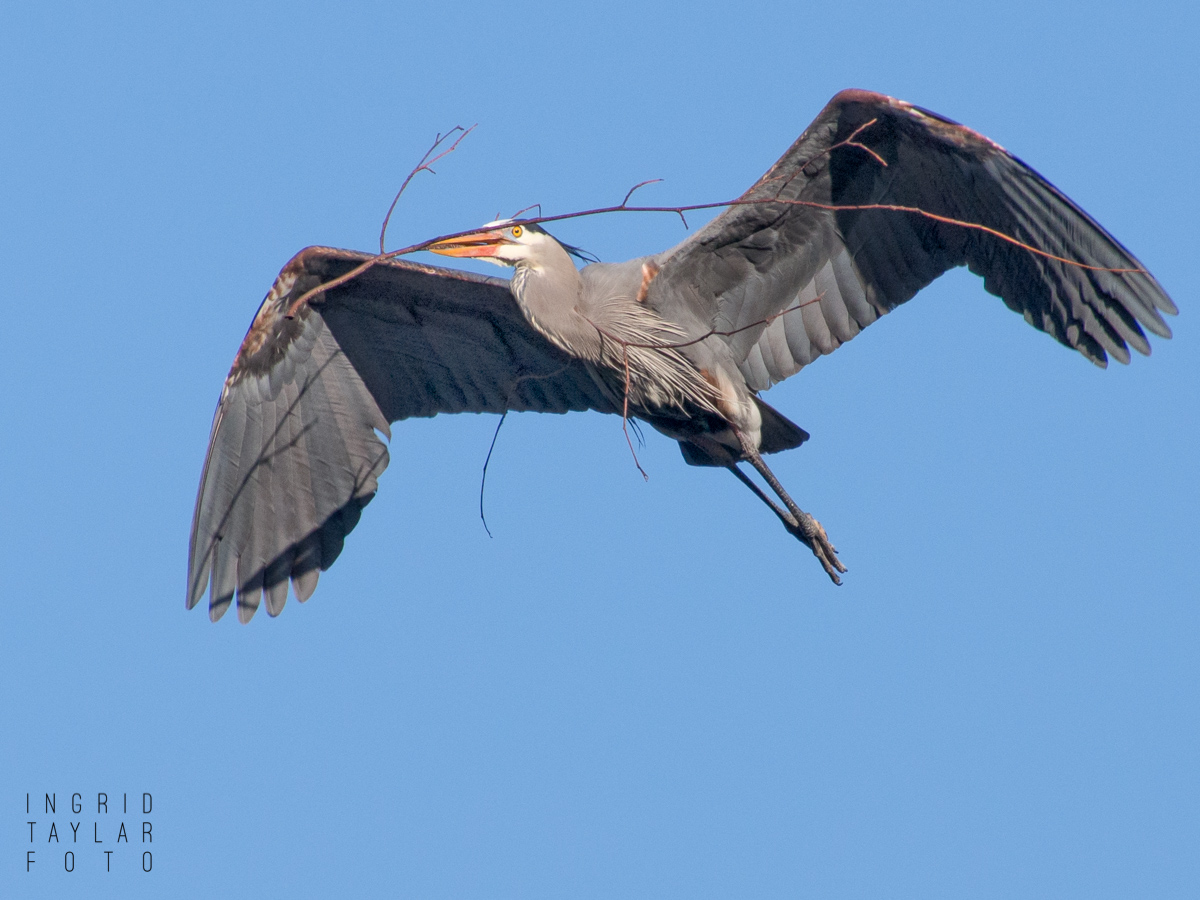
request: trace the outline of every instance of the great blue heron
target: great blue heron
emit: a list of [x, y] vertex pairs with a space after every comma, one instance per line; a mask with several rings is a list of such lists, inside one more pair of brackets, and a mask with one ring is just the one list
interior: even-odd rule
[[[217, 620], [236, 594], [240, 620], [249, 621], [264, 595], [271, 616], [282, 611], [291, 581], [301, 602], [309, 597], [373, 495], [389, 457], [381, 437], [396, 420], [439, 413], [591, 410], [635, 416], [678, 441], [688, 464], [730, 468], [813, 553], [834, 582], [845, 570], [820, 525], [790, 498], [761, 456], [801, 445], [809, 435], [759, 398], [758, 393], [833, 350], [949, 269], [964, 264], [1029, 323], [1103, 367], [1109, 355], [1128, 363], [1129, 348], [1151, 352], [1142, 327], [1164, 338], [1171, 334], [1160, 313], [1178, 311], [1163, 290], [1128, 251], [1058, 190], [998, 145], [959, 124], [884, 95], [852, 90], [839, 93], [775, 165], [723, 214], [672, 250], [622, 263], [576, 266], [566, 248], [534, 223], [506, 220], [428, 248], [443, 255], [479, 258], [514, 268], [511, 282], [396, 260], [381, 261], [346, 282], [300, 297], [368, 260], [370, 255], [316, 246], [303, 250], [286, 265], [263, 302], [227, 377], [213, 424], [191, 533], [187, 605], [193, 607], [210, 587], [210, 617]], [[738, 466], [749, 461], [780, 502], [776, 502]]]

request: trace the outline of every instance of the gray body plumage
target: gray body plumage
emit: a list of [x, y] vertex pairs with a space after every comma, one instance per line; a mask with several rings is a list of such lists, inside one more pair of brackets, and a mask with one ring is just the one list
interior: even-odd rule
[[[819, 524], [795, 505], [760, 456], [797, 446], [808, 436], [756, 395], [840, 346], [951, 267], [965, 265], [1030, 324], [1100, 365], [1151, 350], [1143, 329], [1168, 338], [1163, 313], [1175, 313], [1175, 305], [1132, 254], [1051, 184], [995, 143], [956, 123], [883, 95], [846, 90], [837, 95], [779, 161], [725, 212], [674, 249], [622, 263], [576, 267], [565, 249], [533, 223], [506, 222], [432, 246], [436, 253], [483, 257], [515, 268], [509, 282], [394, 260], [377, 261], [352, 279], [301, 297], [362, 265], [368, 255], [311, 247], [289, 261], [264, 301], [226, 380], [214, 421], [193, 522], [187, 596], [189, 608], [210, 592], [210, 616], [217, 619], [236, 597], [240, 619], [247, 622], [264, 598], [272, 616], [282, 610], [291, 580], [299, 600], [307, 599], [374, 493], [388, 459], [384, 441], [390, 422], [443, 412], [596, 411], [637, 416], [678, 441], [688, 463], [729, 467], [818, 558], [833, 581], [843, 569]], [[741, 461], [754, 465], [779, 504], [737, 467]]]
[[[613, 392], [615, 400], [623, 403], [627, 395], [630, 414], [651, 420], [675, 416], [720, 415], [718, 391], [701, 373], [736, 369], [730, 355], [720, 366], [711, 350], [699, 339], [703, 335], [665, 318], [637, 296], [645, 283], [644, 265], [657, 265], [650, 257], [613, 264], [597, 263], [586, 266], [579, 274], [582, 297], [579, 310], [592, 332], [591, 346], [596, 355], [589, 357]], [[535, 294], [542, 286], [531, 278], [526, 289]], [[514, 294], [522, 301], [514, 281]]]
[[688, 340], [688, 333], [635, 299], [642, 282], [641, 259], [619, 264], [594, 263], [579, 271], [562, 247], [550, 237], [536, 263], [517, 263], [511, 283], [512, 292], [527, 320], [550, 341], [577, 358], [587, 361], [608, 388], [615, 403], [622, 405], [627, 394], [630, 410], [635, 415], [673, 409], [683, 412], [702, 409], [717, 413], [715, 394], [686, 355], [687, 348], [675, 349]]

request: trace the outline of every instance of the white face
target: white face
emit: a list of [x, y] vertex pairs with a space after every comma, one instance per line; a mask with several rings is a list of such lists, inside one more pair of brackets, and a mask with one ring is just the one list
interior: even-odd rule
[[555, 241], [539, 229], [527, 227], [508, 219], [486, 224], [480, 231], [447, 240], [429, 247], [431, 251], [442, 255], [485, 260], [501, 266], [513, 266], [521, 262], [536, 268], [540, 260], [545, 258]]
[[553, 239], [540, 230], [527, 228], [518, 224], [511, 224], [511, 220], [499, 220], [485, 224], [484, 228], [502, 235], [502, 240], [496, 244], [494, 253], [479, 257], [500, 266], [512, 266], [520, 262], [535, 263], [542, 255], [542, 251]]

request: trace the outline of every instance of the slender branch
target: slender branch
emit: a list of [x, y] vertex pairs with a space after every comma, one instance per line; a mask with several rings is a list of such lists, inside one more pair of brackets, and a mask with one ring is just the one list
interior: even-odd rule
[[[677, 206], [634, 206], [620, 205], [529, 219], [529, 223], [536, 224], [613, 213], [669, 213], [681, 215], [685, 212], [730, 207], [769, 204], [791, 205], [835, 212], [869, 211], [873, 210], [909, 213], [942, 223], [987, 233], [1005, 242], [1038, 256], [1081, 269], [1119, 274], [1148, 274], [1143, 268], [1109, 267], [1088, 264], [1050, 253], [992, 227], [930, 212], [918, 207], [895, 204], [872, 203], [864, 204], [832, 204], [813, 201], [764, 198], [760, 199], [747, 199]], [[433, 243], [477, 231], [477, 229], [433, 239], [393, 253], [397, 255], [424, 249]]]
[[505, 422], [514, 393], [517, 387], [522, 381], [547, 379], [556, 377], [569, 367], [565, 365], [552, 372], [539, 374], [535, 373], [527, 373], [517, 376], [509, 386], [505, 401], [505, 409], [498, 422], [483, 465], [480, 489], [480, 516], [484, 527], [489, 537], [493, 537], [488, 526], [484, 510], [484, 496], [488, 467], [502, 426]]
[[680, 349], [700, 343], [712, 336], [731, 337], [746, 331], [771, 324], [777, 319], [787, 314], [797, 311], [814, 304], [819, 304], [826, 294], [822, 293], [810, 300], [802, 302], [743, 326], [730, 330], [722, 330], [712, 329], [699, 337], [686, 341], [674, 343], [638, 343], [628, 342], [627, 347], [647, 349]]
[[[857, 204], [837, 204], [795, 199], [741, 197], [734, 200], [675, 206], [632, 206], [627, 202], [637, 190], [661, 179], [652, 179], [634, 185], [619, 204], [547, 216], [541, 215], [520, 221], [531, 225], [615, 213], [665, 213], [678, 215], [687, 228], [686, 212], [766, 204], [792, 205], [831, 212], [877, 211], [907, 213], [941, 223], [982, 232], [1037, 256], [1084, 270], [1120, 274], [1149, 274], [1142, 268], [1097, 266], [1051, 253], [989, 226], [935, 213], [913, 206], [879, 203]], [[290, 318], [315, 295], [343, 284], [380, 262], [428, 249], [433, 244], [478, 232], [478, 227], [439, 236], [389, 252], [384, 252], [384, 239], [391, 214], [408, 184], [418, 171], [430, 170], [430, 165], [450, 153], [476, 126], [466, 129], [457, 126], [445, 135], [439, 135], [430, 149], [405, 180], [385, 217], [381, 232], [380, 255], [367, 260], [343, 275], [308, 290], [290, 304], [286, 314]], [[854, 147], [867, 152], [884, 167], [888, 164], [880, 155], [855, 138], [878, 120], [872, 119], [857, 128], [845, 139], [831, 146], [807, 161], [805, 165], [841, 147]], [[450, 146], [434, 155], [440, 146], [455, 132], [461, 132]]]
[[809, 167], [823, 157], [831, 155], [834, 151], [842, 147], [852, 146], [866, 151], [884, 168], [888, 167], [886, 160], [872, 149], [856, 140], [858, 135], [877, 122], [878, 118], [873, 118], [855, 129], [847, 138], [824, 149], [800, 163], [796, 163], [786, 175], [772, 176], [768, 173], [740, 199], [744, 199], [757, 188], [765, 187], [765, 185], [778, 180], [780, 183], [773, 199], [777, 201], [780, 195], [800, 174], [809, 174]]
[[884, 168], [888, 167], [888, 163], [876, 151], [856, 140], [860, 133], [877, 122], [877, 117], [872, 119], [856, 128], [847, 138], [831, 146], [826, 153], [830, 153], [834, 150], [844, 146], [856, 147], [868, 153]]
[[632, 455], [636, 467], [645, 481], [649, 481], [649, 477], [641, 465], [631, 440], [628, 429], [629, 418], [629, 397], [631, 386], [631, 372], [629, 360], [629, 349], [630, 345], [626, 342], [617, 339], [622, 346], [625, 379], [622, 418], [622, 424], [623, 432]]
[[624, 375], [622, 418], [622, 429], [636, 466], [646, 482], [650, 479], [641, 465], [629, 435], [628, 426], [631, 420], [629, 407], [631, 388], [631, 369], [629, 359], [629, 349], [675, 350], [697, 344], [713, 336], [733, 336], [741, 332], [769, 324], [784, 315], [821, 301], [826, 296], [823, 292], [814, 298], [765, 317], [759, 320], [732, 330], [718, 330], [714, 328], [697, 338], [681, 342], [663, 342], [643, 343], [626, 340], [588, 319], [589, 324], [597, 331], [602, 340], [610, 340], [622, 348]]
[[626, 206], [630, 198], [635, 192], [641, 188], [654, 183], [661, 183], [664, 179], [659, 178], [643, 181], [630, 188], [622, 201], [621, 206]]
[[498, 422], [483, 465], [480, 488], [479, 507], [481, 520], [489, 539], [493, 537], [487, 523], [484, 508], [484, 495], [488, 468], [501, 428], [507, 418], [508, 410], [505, 410], [501, 415]]
[[[380, 254], [385, 253], [385, 242], [386, 232], [393, 212], [401, 197], [416, 174], [422, 171], [427, 171], [435, 175], [432, 165], [453, 152], [467, 135], [477, 127], [477, 123], [465, 129], [461, 126], [456, 126], [443, 135], [439, 133], [435, 138], [434, 142], [414, 168], [404, 180], [390, 205], [382, 223], [380, 237]], [[450, 146], [440, 152], [436, 152], [443, 143], [457, 133], [458, 135]]]
[[[541, 214], [541, 203], [534, 203], [516, 212], [511, 218], [515, 220], [520, 218], [525, 213], [532, 209], [537, 208], [540, 216]], [[499, 215], [497, 215], [497, 219], [499, 219]]]
[[[631, 206], [629, 201], [638, 190], [662, 179], [650, 179], [634, 185], [617, 205], [546, 216], [541, 214], [540, 204], [534, 204], [519, 211], [512, 219], [525, 224], [540, 224], [613, 213], [666, 213], [678, 215], [687, 229], [686, 212], [768, 204], [803, 207], [829, 212], [885, 211], [915, 215], [939, 223], [982, 232], [1036, 256], [1081, 269], [1119, 274], [1148, 274], [1144, 269], [1108, 267], [1088, 264], [1051, 253], [989, 226], [936, 213], [914, 206], [883, 203], [839, 204], [797, 199], [781, 199], [779, 195], [808, 165], [840, 148], [854, 148], [867, 153], [883, 168], [889, 165], [879, 153], [858, 140], [861, 133], [876, 123], [878, 119], [872, 119], [858, 127], [846, 138], [819, 152], [803, 164], [794, 166], [772, 197], [751, 197], [747, 194], [735, 200], [674, 206]], [[315, 295], [346, 283], [378, 263], [427, 249], [436, 243], [476, 233], [478, 227], [425, 240], [390, 252], [385, 250], [386, 232], [392, 215], [402, 195], [418, 172], [425, 171], [435, 174], [432, 165], [454, 151], [475, 126], [465, 129], [458, 125], [444, 135], [439, 134], [429, 149], [405, 179], [385, 215], [380, 234], [380, 252], [341, 276], [310, 289], [289, 304], [286, 314], [290, 319]], [[621, 346], [624, 372], [622, 428], [636, 467], [646, 481], [650, 480], [639, 461], [629, 433], [631, 377], [630, 349], [678, 350], [701, 342], [713, 336], [729, 337], [751, 329], [768, 326], [778, 318], [822, 301], [823, 294], [735, 329], [721, 331], [714, 328], [697, 338], [675, 343], [635, 343], [624, 340], [596, 326], [602, 336]], [[484, 508], [484, 493], [488, 466], [507, 412], [498, 421], [484, 464], [480, 489], [480, 517], [490, 538]], [[540, 215], [526, 219], [519, 217], [536, 207]], [[754, 187], [760, 189], [777, 177], [766, 177]], [[448, 146], [439, 150], [453, 135], [455, 140]]]

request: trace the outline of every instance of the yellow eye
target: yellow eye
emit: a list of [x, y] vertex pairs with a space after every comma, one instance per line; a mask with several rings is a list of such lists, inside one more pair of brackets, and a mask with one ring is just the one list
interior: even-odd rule
[[512, 226], [511, 233], [514, 238], [520, 238], [523, 233], [523, 229], [520, 225]]

